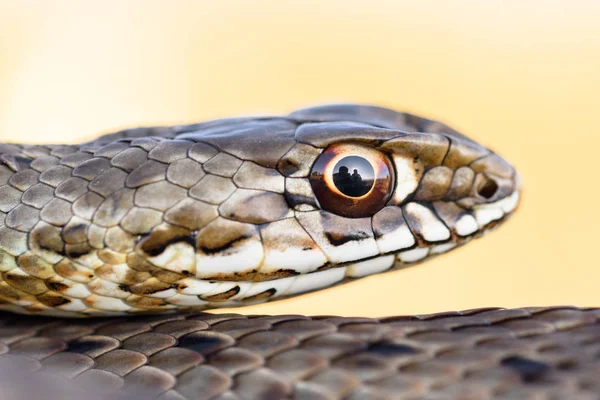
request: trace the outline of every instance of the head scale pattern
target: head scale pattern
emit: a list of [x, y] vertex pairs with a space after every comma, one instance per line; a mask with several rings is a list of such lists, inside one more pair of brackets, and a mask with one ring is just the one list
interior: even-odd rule
[[[44, 146], [0, 144], [0, 309], [45, 315], [82, 316], [176, 311], [251, 304], [320, 289], [372, 274], [399, 269], [458, 247], [496, 227], [513, 213], [519, 201], [520, 180], [513, 167], [496, 154], [441, 123], [379, 107], [354, 105], [331, 105], [300, 110], [284, 117], [233, 118], [183, 126], [126, 130], [80, 145]], [[313, 191], [310, 176], [319, 157], [334, 145], [339, 149], [362, 147], [390, 162], [391, 190], [384, 203], [355, 217], [330, 212]]]

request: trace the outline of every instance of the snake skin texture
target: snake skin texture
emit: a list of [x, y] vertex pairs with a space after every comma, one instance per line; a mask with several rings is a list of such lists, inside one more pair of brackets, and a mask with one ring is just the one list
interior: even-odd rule
[[[176, 312], [252, 304], [290, 296], [327, 287], [372, 274], [399, 269], [456, 248], [490, 231], [510, 216], [518, 204], [520, 184], [516, 170], [501, 157], [439, 122], [372, 106], [339, 105], [300, 110], [284, 117], [256, 117], [228, 119], [183, 126], [126, 130], [80, 145], [30, 145], [0, 144], [0, 309], [27, 314], [71, 317]], [[311, 168], [322, 153], [332, 146], [349, 152], [366, 148], [390, 160], [395, 179], [390, 197], [363, 218], [343, 217], [327, 210], [313, 191]], [[372, 206], [368, 198], [354, 201], [368, 211]]]
[[[581, 309], [569, 307], [519, 309], [483, 309], [418, 316], [399, 316], [388, 318], [309, 317], [296, 315], [260, 316], [194, 314], [108, 319], [73, 320], [3, 315], [0, 320], [0, 372], [18, 369], [32, 391], [9, 399], [159, 399], [163, 400], [236, 399], [511, 399], [597, 399], [600, 392], [600, 309]], [[0, 391], [10, 393], [11, 383], [0, 378]], [[43, 386], [43, 398], [35, 391]]]
[[[511, 216], [519, 204], [520, 178], [514, 168], [499, 155], [439, 122], [378, 107], [336, 104], [300, 110], [286, 116], [235, 118], [182, 126], [125, 130], [79, 145], [36, 145], [0, 144], [0, 310], [29, 315], [0, 314], [0, 399], [99, 399], [104, 398], [181, 400], [188, 399], [388, 399], [593, 398], [599, 391], [598, 310], [570, 308], [501, 310], [487, 309], [425, 316], [380, 318], [214, 315], [197, 312], [209, 308], [239, 306], [284, 298], [340, 284], [369, 275], [398, 270], [452, 250], [492, 231]], [[370, 191], [350, 195], [328, 184], [334, 167], [326, 162], [347, 155], [362, 155], [376, 173]]]

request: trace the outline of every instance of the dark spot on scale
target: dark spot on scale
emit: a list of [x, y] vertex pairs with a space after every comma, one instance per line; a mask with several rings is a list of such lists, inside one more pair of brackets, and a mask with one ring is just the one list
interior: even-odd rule
[[69, 289], [69, 286], [65, 284], [58, 282], [50, 282], [46, 281], [45, 283], [48, 288], [56, 292], [61, 292]]
[[368, 347], [368, 352], [374, 354], [386, 357], [393, 357], [405, 355], [411, 355], [420, 352], [419, 350], [407, 345], [388, 342], [380, 342], [376, 343]]
[[222, 293], [217, 294], [209, 296], [205, 296], [201, 297], [201, 299], [209, 301], [216, 302], [225, 301], [234, 296], [240, 292], [240, 286], [236, 286], [231, 289]]
[[278, 164], [278, 169], [284, 176], [288, 176], [300, 170], [299, 166], [288, 159], [282, 159]]
[[98, 350], [103, 350], [114, 348], [118, 342], [113, 338], [98, 336], [90, 336], [77, 339], [69, 343], [66, 351], [71, 353], [82, 354], [94, 354]]
[[66, 255], [70, 258], [72, 259], [76, 259], [86, 255], [90, 253], [86, 251], [81, 251], [73, 250], [71, 251], [66, 251]]
[[300, 273], [292, 269], [279, 269], [273, 274], [278, 278], [282, 278], [295, 276], [300, 275]]
[[305, 247], [301, 250], [306, 251], [308, 251], [313, 249], [313, 247]]
[[80, 224], [68, 225], [64, 228], [63, 229], [63, 234], [74, 234], [78, 232], [76, 231], [80, 231], [87, 232], [89, 226], [85, 224], [79, 223]]
[[414, 158], [413, 156], [413, 163], [414, 163], [418, 162], [419, 158], [419, 156], [415, 156]]
[[39, 243], [38, 241], [38, 245], [41, 250], [43, 250], [55, 253], [60, 256], [67, 257], [67, 255], [64, 249], [64, 246], [60, 247], [55, 247], [48, 245], [47, 245], [40, 241]]
[[129, 285], [123, 284], [119, 284], [118, 286], [120, 290], [131, 293], [131, 290]]
[[178, 347], [188, 349], [194, 351], [203, 355], [207, 355], [232, 345], [234, 341], [230, 336], [216, 332], [195, 332], [188, 334], [179, 339]]
[[420, 169], [415, 169], [415, 173], [418, 174], [420, 173]]
[[228, 249], [234, 245], [236, 243], [252, 237], [251, 235], [242, 235], [222, 245], [217, 247], [211, 248], [204, 246], [202, 246], [198, 249], [202, 251], [206, 254], [214, 254], [222, 252]]
[[231, 218], [235, 218], [236, 214], [234, 213], [230, 213], [229, 216]]
[[340, 246], [344, 244], [353, 241], [357, 241], [371, 237], [366, 232], [360, 231], [354, 232], [356, 233], [342, 234], [338, 233], [326, 232], [325, 234], [328, 240], [332, 245], [336, 246]]
[[326, 262], [326, 263], [317, 268], [317, 271], [321, 271], [333, 268], [334, 265], [330, 262]]
[[71, 300], [67, 298], [55, 294], [51, 294], [51, 292], [42, 295], [38, 297], [38, 300], [43, 304], [49, 307], [57, 307], [71, 303]]
[[161, 254], [165, 251], [167, 247], [173, 244], [182, 242], [190, 244], [193, 247], [195, 247], [195, 242], [194, 238], [189, 235], [182, 236], [175, 236], [164, 242], [159, 241], [147, 240], [143, 240], [141, 243], [141, 249], [147, 254], [152, 257], [157, 256]]
[[188, 286], [184, 284], [181, 284], [176, 287], [180, 290], [183, 290], [188, 288]]
[[272, 288], [267, 290], [249, 297], [246, 298], [242, 301], [249, 302], [258, 301], [267, 299], [271, 297], [276, 293], [276, 288]]
[[511, 369], [519, 374], [521, 379], [525, 383], [538, 383], [543, 381], [548, 372], [550, 372], [551, 368], [548, 364], [519, 356], [512, 356], [502, 360], [500, 364], [503, 366]]

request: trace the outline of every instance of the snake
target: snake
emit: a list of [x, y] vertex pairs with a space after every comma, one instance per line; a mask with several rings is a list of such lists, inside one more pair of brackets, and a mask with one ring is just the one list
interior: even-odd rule
[[371, 275], [392, 273], [441, 255], [495, 230], [515, 213], [521, 196], [521, 175], [501, 156], [441, 122], [377, 106], [349, 104], [334, 104], [301, 109], [284, 116], [233, 117], [188, 125], [127, 129], [76, 145], [0, 144], [0, 386], [3, 399], [98, 398], [182, 400], [209, 399], [597, 399], [600, 392], [600, 309], [567, 306], [508, 309], [487, 308], [422, 315], [404, 315], [381, 318], [326, 316], [217, 314], [202, 311], [274, 301], [343, 284]]

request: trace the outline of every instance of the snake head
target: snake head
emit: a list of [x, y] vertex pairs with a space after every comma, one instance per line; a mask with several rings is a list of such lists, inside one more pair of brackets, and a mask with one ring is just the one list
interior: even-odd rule
[[219, 217], [197, 234], [195, 279], [228, 282], [217, 294], [229, 287], [232, 294], [217, 305], [229, 306], [284, 297], [328, 287], [357, 278], [405, 267], [458, 247], [496, 227], [513, 213], [519, 199], [519, 178], [513, 167], [496, 154], [443, 124], [412, 115], [378, 107], [353, 105], [332, 105], [299, 110], [284, 118], [244, 119], [185, 128], [176, 138], [206, 143], [218, 149], [221, 163], [225, 163], [225, 154], [240, 160], [232, 179], [236, 187], [231, 195], [218, 206]]
[[[310, 177], [315, 203], [293, 204], [297, 208], [296, 218], [325, 254], [332, 266], [344, 265], [344, 279], [358, 277], [395, 269], [422, 261], [464, 244], [496, 227], [513, 213], [519, 203], [520, 179], [514, 168], [499, 155], [443, 124], [412, 115], [378, 107], [341, 105], [318, 107], [297, 111], [291, 115], [305, 121], [296, 132], [297, 141], [323, 150], [313, 162]], [[299, 198], [312, 199], [311, 193], [305, 192]], [[319, 210], [308, 210], [311, 205]]]
[[283, 117], [256, 117], [225, 119], [184, 126], [133, 129], [110, 134], [80, 145], [39, 147], [0, 144], [0, 266], [3, 272], [0, 283], [0, 309], [51, 315], [80, 316], [201, 309], [252, 304], [334, 286], [361, 277], [406, 267], [458, 247], [498, 226], [512, 214], [519, 201], [520, 181], [513, 167], [496, 154], [441, 123], [379, 107], [340, 104], [300, 110]]

